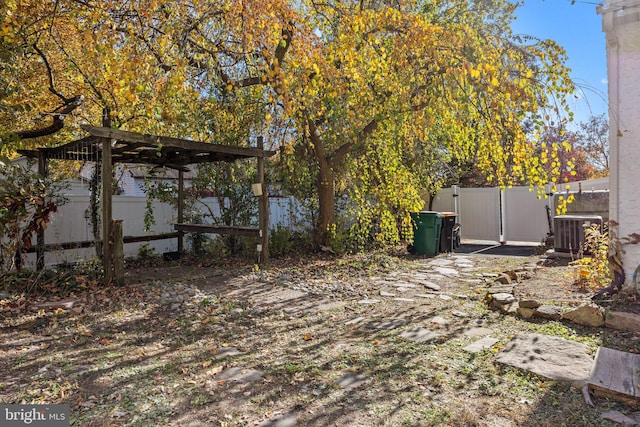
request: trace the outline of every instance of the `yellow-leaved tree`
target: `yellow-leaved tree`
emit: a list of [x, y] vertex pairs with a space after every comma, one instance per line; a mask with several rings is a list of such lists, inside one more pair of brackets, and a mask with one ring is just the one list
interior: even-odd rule
[[[318, 243], [325, 244], [336, 221], [336, 196], [348, 195], [348, 205], [340, 211], [360, 240], [398, 241], [403, 226], [409, 225], [409, 212], [421, 208], [420, 190], [442, 185], [437, 163], [472, 163], [498, 186], [525, 181], [536, 187], [552, 179], [541, 165], [536, 135], [551, 117], [567, 107], [563, 100], [572, 90], [563, 50], [553, 42], [513, 36], [510, 27], [516, 5], [506, 0], [447, 0], [346, 1], [224, 0], [213, 3], [205, 1], [83, 1], [59, 0], [44, 4], [34, 0], [8, 0], [3, 11], [0, 33], [4, 45], [12, 47], [11, 76], [0, 99], [3, 122], [10, 131], [32, 127], [42, 112], [51, 112], [80, 94], [85, 102], [72, 113], [95, 124], [106, 110], [111, 113], [111, 126], [216, 141], [236, 141], [249, 133], [268, 130], [277, 135], [285, 181], [301, 190], [301, 197], [318, 200]], [[524, 128], [523, 121], [535, 124], [530, 130]]]

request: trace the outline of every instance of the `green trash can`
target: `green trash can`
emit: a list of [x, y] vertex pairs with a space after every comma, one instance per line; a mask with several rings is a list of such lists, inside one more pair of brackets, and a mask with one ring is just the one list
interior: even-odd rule
[[413, 222], [414, 241], [413, 244], [413, 252], [417, 254], [424, 255], [434, 256], [439, 253], [440, 239], [443, 215], [438, 212], [432, 211], [421, 211], [419, 212], [412, 212], [411, 215]]

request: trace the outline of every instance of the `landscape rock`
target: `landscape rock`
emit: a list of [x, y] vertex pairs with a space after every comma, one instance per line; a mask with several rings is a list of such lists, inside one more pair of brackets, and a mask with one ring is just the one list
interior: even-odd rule
[[507, 274], [503, 273], [504, 274], [500, 274], [494, 281], [502, 284], [510, 284], [512, 281], [511, 277]]
[[520, 300], [519, 303], [520, 307], [531, 309], [535, 309], [541, 306], [542, 304], [536, 300], [528, 299], [524, 300]]
[[495, 293], [497, 294], [492, 294], [492, 300], [503, 304], [510, 303], [518, 300], [510, 293]]
[[590, 303], [586, 303], [573, 310], [563, 313], [562, 318], [584, 326], [599, 327], [605, 325], [604, 310], [596, 304]]
[[494, 284], [488, 288], [487, 293], [490, 294], [506, 293], [511, 294], [513, 293], [514, 285], [508, 284]]
[[492, 295], [491, 302], [490, 306], [495, 309], [499, 310], [505, 313], [515, 313], [519, 306], [518, 301], [512, 294], [506, 293], [498, 293]]
[[564, 309], [561, 307], [549, 305], [542, 305], [535, 309], [534, 310], [534, 316], [537, 317], [550, 320], [561, 320]]
[[640, 333], [640, 315], [626, 312], [622, 312], [608, 311], [605, 316], [605, 326], [614, 329], [621, 330], [625, 330], [633, 332]]
[[535, 311], [533, 308], [529, 308], [520, 306], [517, 310], [517, 314], [521, 316], [521, 317], [525, 319], [529, 319], [533, 317]]

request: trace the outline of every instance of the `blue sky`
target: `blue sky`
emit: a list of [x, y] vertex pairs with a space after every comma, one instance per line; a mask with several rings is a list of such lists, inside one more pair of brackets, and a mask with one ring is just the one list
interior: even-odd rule
[[514, 33], [534, 36], [545, 39], [552, 39], [565, 48], [568, 56], [568, 66], [572, 69], [571, 76], [577, 86], [576, 96], [580, 99], [573, 99], [570, 103], [575, 115], [574, 122], [585, 121], [591, 114], [607, 113], [607, 77], [605, 35], [602, 31], [602, 17], [595, 12], [598, 1], [578, 0], [572, 5], [570, 0], [524, 0], [524, 4], [516, 10], [517, 19], [512, 26]]

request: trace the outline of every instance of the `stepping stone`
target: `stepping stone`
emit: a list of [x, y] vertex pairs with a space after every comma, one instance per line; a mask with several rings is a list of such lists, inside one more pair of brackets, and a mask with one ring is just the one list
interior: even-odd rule
[[386, 321], [378, 322], [373, 322], [366, 325], [366, 329], [381, 330], [391, 330], [406, 325], [409, 321], [405, 319], [394, 319]]
[[449, 301], [453, 299], [451, 296], [443, 294], [440, 294], [439, 297], [441, 300]]
[[490, 334], [494, 331], [492, 330], [487, 328], [479, 327], [467, 327], [462, 330], [462, 335], [468, 337], [480, 337], [485, 336]]
[[467, 313], [460, 311], [455, 310], [450, 313], [455, 317], [464, 318], [469, 316], [468, 313]]
[[347, 325], [355, 325], [364, 321], [368, 319], [364, 317], [358, 317], [353, 319], [352, 319], [345, 322], [344, 324]]
[[432, 282], [426, 281], [421, 281], [420, 284], [428, 289], [430, 289], [434, 291], [439, 291], [441, 290], [441, 286]]
[[407, 339], [411, 341], [420, 342], [427, 342], [434, 339], [438, 337], [436, 333], [424, 328], [418, 327], [404, 332], [400, 334], [400, 336]]
[[404, 281], [402, 282], [398, 282], [394, 283], [394, 286], [398, 287], [407, 288], [416, 288], [417, 286], [417, 285], [411, 282], [408, 282]]
[[431, 319], [430, 318], [430, 322], [433, 324], [442, 325], [448, 325], [450, 322], [444, 318], [440, 316], [436, 316]]
[[221, 347], [216, 349], [215, 358], [217, 359], [221, 359], [221, 358], [234, 356], [246, 354], [234, 347]]
[[491, 337], [485, 337], [463, 348], [463, 350], [472, 353], [478, 353], [489, 349], [499, 341], [498, 339]]
[[434, 267], [434, 270], [438, 273], [444, 276], [451, 277], [455, 277], [459, 276], [459, 274], [458, 270], [452, 268], [440, 267]]
[[618, 411], [613, 410], [602, 414], [601, 417], [604, 419], [615, 422], [624, 426], [632, 426], [639, 425], [640, 421], [629, 417], [625, 415]]
[[340, 389], [350, 389], [358, 387], [368, 381], [369, 379], [368, 377], [354, 373], [347, 373], [340, 377], [336, 382]]
[[596, 353], [595, 360], [588, 382], [589, 389], [596, 394], [617, 399], [636, 406], [640, 403], [640, 354], [635, 354], [611, 349], [604, 347], [599, 347]]
[[380, 300], [374, 299], [365, 299], [358, 301], [358, 304], [367, 305], [376, 304], [381, 302]]
[[414, 296], [422, 298], [434, 299], [437, 296], [434, 294], [417, 294]]
[[51, 301], [33, 304], [31, 307], [40, 308], [53, 308], [70, 309], [80, 300], [71, 298], [69, 299], [65, 299], [57, 301]]
[[435, 258], [437, 259], [430, 260], [427, 264], [430, 266], [448, 266], [453, 264], [453, 260], [445, 258]]
[[261, 422], [257, 427], [295, 427], [297, 424], [297, 412], [291, 411], [286, 414]]
[[221, 381], [229, 381], [243, 383], [247, 383], [255, 381], [263, 377], [263, 371], [239, 367], [233, 367], [225, 370], [216, 376], [216, 380]]
[[398, 297], [393, 299], [395, 300], [393, 301], [406, 302], [415, 302], [415, 300], [411, 298], [404, 298]]
[[558, 381], [585, 382], [589, 376], [594, 361], [587, 353], [587, 347], [582, 344], [561, 338], [538, 334], [519, 334], [514, 337], [499, 354], [496, 359], [497, 362], [529, 371], [546, 378]]
[[395, 297], [395, 294], [388, 292], [384, 291], [380, 291], [380, 296], [387, 297]]

